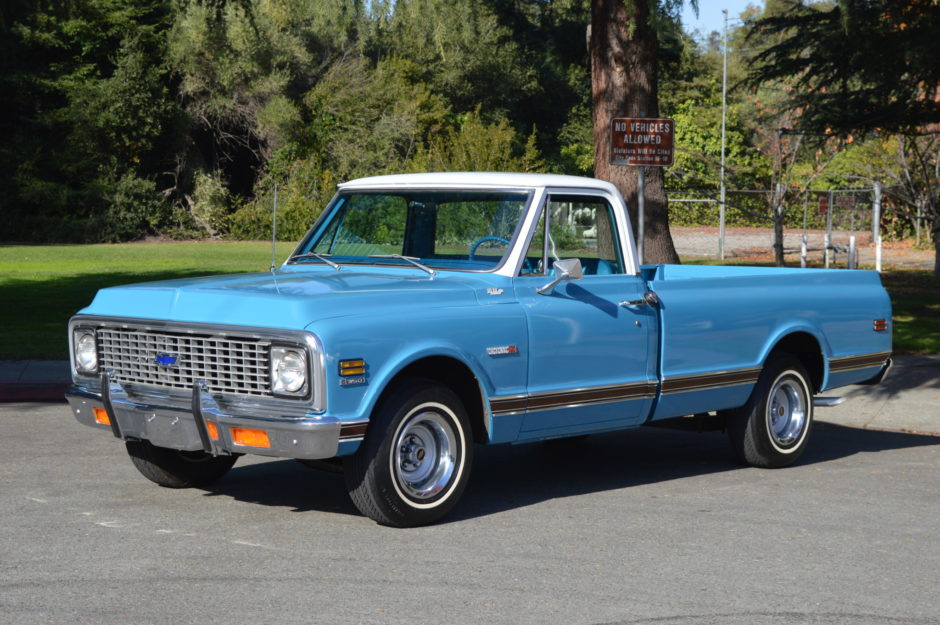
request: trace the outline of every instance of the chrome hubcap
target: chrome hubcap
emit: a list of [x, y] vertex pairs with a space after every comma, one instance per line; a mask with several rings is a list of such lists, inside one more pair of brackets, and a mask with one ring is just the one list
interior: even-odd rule
[[788, 446], [799, 440], [807, 424], [807, 398], [802, 387], [797, 380], [785, 377], [779, 380], [771, 391], [768, 409], [768, 429], [775, 442], [781, 446]]
[[416, 499], [428, 499], [433, 497], [446, 487], [454, 474], [456, 464], [457, 442], [455, 433], [449, 422], [436, 412], [427, 411], [410, 416], [401, 429], [395, 443], [396, 456], [392, 462], [396, 480], [406, 494]]

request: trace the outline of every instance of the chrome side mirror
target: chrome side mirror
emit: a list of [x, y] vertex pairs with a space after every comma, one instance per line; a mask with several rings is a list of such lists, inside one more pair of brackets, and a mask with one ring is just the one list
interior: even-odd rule
[[583, 272], [581, 263], [579, 259], [570, 259], [556, 260], [553, 265], [552, 273], [553, 277], [552, 281], [536, 289], [537, 293], [544, 295], [551, 295], [558, 283], [579, 280], [583, 277]]

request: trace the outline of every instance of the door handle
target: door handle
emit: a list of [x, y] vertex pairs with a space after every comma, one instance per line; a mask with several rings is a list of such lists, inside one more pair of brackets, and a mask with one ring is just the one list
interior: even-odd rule
[[648, 291], [643, 294], [643, 299], [633, 300], [626, 300], [619, 302], [619, 306], [624, 307], [633, 307], [647, 305], [651, 307], [655, 307], [659, 304], [660, 299], [656, 293], [651, 291]]

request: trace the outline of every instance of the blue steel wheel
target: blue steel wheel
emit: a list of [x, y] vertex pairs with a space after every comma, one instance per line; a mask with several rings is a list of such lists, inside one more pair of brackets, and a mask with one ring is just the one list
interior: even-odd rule
[[780, 354], [771, 357], [762, 372], [747, 404], [740, 409], [729, 411], [729, 434], [733, 449], [741, 461], [752, 466], [767, 468], [778, 468], [793, 464], [805, 450], [811, 430], [813, 417], [812, 387], [805, 369], [801, 362], [791, 355]]
[[433, 523], [447, 514], [457, 503], [468, 481], [473, 456], [473, 438], [469, 421], [460, 399], [448, 388], [427, 380], [414, 380], [394, 389], [377, 407], [364, 440], [356, 454], [345, 459], [344, 473], [350, 497], [360, 512], [381, 524], [399, 527], [412, 527]]

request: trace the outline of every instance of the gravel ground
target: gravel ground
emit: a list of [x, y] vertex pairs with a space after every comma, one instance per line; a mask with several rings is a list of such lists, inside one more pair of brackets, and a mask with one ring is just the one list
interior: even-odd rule
[[[726, 229], [725, 240], [726, 258], [747, 258], [755, 261], [772, 259], [773, 231], [769, 229], [735, 227]], [[677, 251], [681, 256], [696, 257], [718, 257], [718, 227], [676, 227], [670, 228]], [[932, 269], [934, 262], [934, 252], [929, 250], [915, 250], [906, 245], [893, 242], [883, 243], [882, 257], [884, 266]], [[845, 265], [850, 236], [856, 236], [860, 265], [875, 265], [875, 251], [869, 231], [853, 232], [836, 232], [832, 240], [837, 249], [834, 261], [837, 267]], [[798, 263], [803, 230], [787, 230], [784, 235], [785, 249], [789, 262]], [[807, 231], [810, 260], [823, 260], [825, 231], [820, 230]]]

